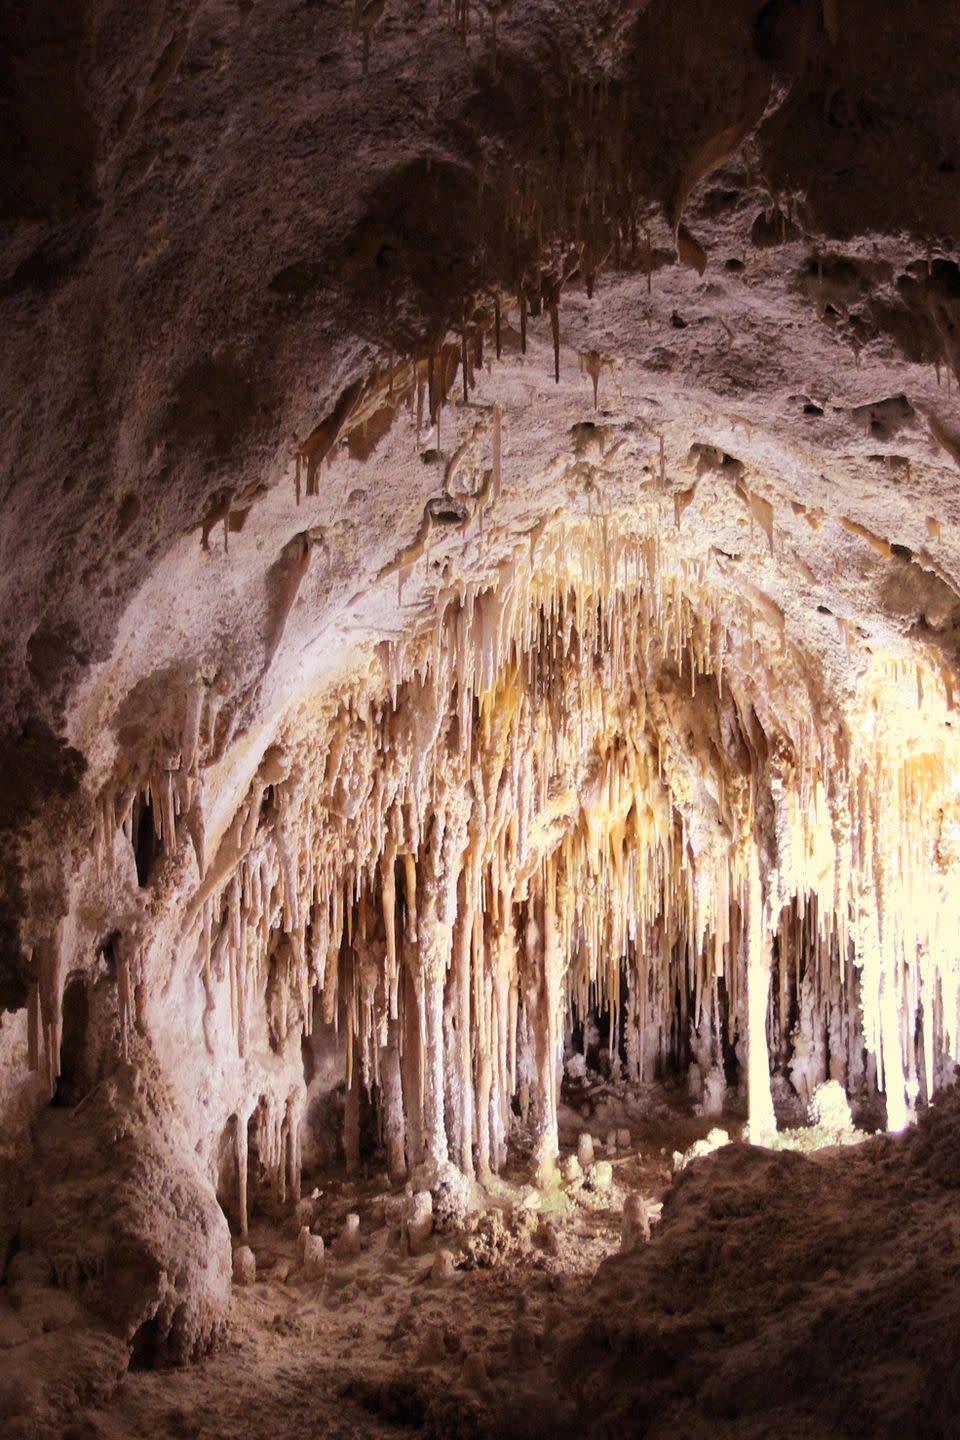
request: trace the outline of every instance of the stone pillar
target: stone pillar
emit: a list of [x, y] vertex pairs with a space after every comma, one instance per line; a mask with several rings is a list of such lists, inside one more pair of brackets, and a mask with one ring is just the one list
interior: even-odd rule
[[771, 978], [771, 938], [765, 926], [758, 852], [755, 844], [748, 845], [747, 907], [747, 1062], [749, 1138], [753, 1144], [764, 1144], [777, 1132], [770, 1084], [769, 1055], [766, 1027]]

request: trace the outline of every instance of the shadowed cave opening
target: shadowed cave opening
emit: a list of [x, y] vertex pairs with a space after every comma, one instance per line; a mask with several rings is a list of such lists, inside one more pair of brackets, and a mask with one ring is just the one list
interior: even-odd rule
[[149, 794], [134, 800], [132, 820], [133, 844], [137, 881], [141, 888], [147, 887], [150, 881], [151, 872], [160, 850], [157, 837], [152, 799]]
[[129, 1370], [135, 1373], [154, 1369], [159, 1330], [156, 1319], [152, 1318], [143, 1322], [132, 1337]]
[[51, 1103], [64, 1106], [76, 1106], [90, 1087], [88, 1046], [89, 1008], [87, 975], [75, 972], [69, 978], [65, 987], [63, 999], [60, 1073], [57, 1080], [56, 1089]]

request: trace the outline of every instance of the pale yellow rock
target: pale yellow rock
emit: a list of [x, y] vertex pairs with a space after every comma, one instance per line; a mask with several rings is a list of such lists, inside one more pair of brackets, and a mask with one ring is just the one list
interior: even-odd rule
[[591, 1188], [598, 1191], [605, 1191], [609, 1189], [612, 1183], [613, 1173], [613, 1168], [610, 1162], [606, 1160], [599, 1160], [592, 1165], [588, 1173], [588, 1178]]

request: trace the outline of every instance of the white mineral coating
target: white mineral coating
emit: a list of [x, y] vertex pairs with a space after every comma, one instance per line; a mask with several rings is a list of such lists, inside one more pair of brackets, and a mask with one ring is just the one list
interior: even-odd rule
[[[0, 777], [0, 1250], [55, 1256], [65, 1275], [109, 1254], [82, 1291], [85, 1311], [158, 1361], [195, 1357], [221, 1340], [230, 1304], [231, 1243], [257, 1214], [296, 1215], [304, 1154], [360, 1163], [362, 1091], [375, 1108], [393, 1184], [427, 1160], [485, 1183], [504, 1168], [517, 1102], [539, 1180], [557, 1166], [560, 1063], [576, 1037], [593, 1064], [606, 1014], [606, 1074], [648, 1083], [691, 1054], [703, 1078], [702, 1114], [720, 1116], [732, 1036], [753, 1140], [773, 1138], [772, 1070], [808, 1105], [823, 1082], [881, 1095], [894, 1132], [951, 1079], [960, 1048], [960, 737], [957, 721], [958, 209], [950, 60], [960, 43], [957, 6], [910, 32], [910, 64], [889, 61], [903, 6], [889, 0], [734, 6], [723, 24], [701, 24], [699, 4], [499, 4], [500, 29], [450, 44], [444, 5], [377, 25], [383, 6], [186, 6], [185, 17], [90, 0], [17, 64], [28, 78], [3, 101], [13, 145], [0, 253], [0, 614]], [[297, 84], [322, 12], [324, 76]], [[324, 1101], [346, 1086], [343, 1133], [333, 1134]]]
[[569, 1056], [565, 1063], [566, 1074], [571, 1081], [577, 1081], [582, 1080], [586, 1077], [587, 1071], [586, 1059], [582, 1053], [576, 1052]]
[[842, 1137], [850, 1135], [854, 1129], [849, 1101], [841, 1084], [834, 1080], [824, 1082], [817, 1087], [812, 1095], [808, 1109], [808, 1117], [811, 1124], [820, 1127], [833, 1136]]
[[701, 1108], [701, 1113], [708, 1118], [716, 1118], [722, 1114], [726, 1096], [726, 1081], [724, 1073], [720, 1066], [714, 1066], [707, 1073], [704, 1081]]
[[561, 1164], [561, 1173], [564, 1183], [570, 1185], [575, 1184], [583, 1179], [584, 1172], [578, 1155], [571, 1154], [564, 1157]]
[[414, 1191], [430, 1191], [434, 1230], [444, 1233], [451, 1233], [463, 1228], [469, 1215], [476, 1209], [478, 1196], [477, 1185], [455, 1163], [446, 1160], [419, 1165], [411, 1174], [410, 1183]]
[[716, 1126], [709, 1131], [706, 1137], [693, 1143], [685, 1152], [674, 1152], [673, 1157], [674, 1169], [681, 1170], [695, 1160], [707, 1157], [715, 1151], [729, 1144], [730, 1140], [728, 1132]]
[[612, 1164], [607, 1160], [597, 1160], [591, 1166], [588, 1173], [588, 1180], [592, 1189], [602, 1192], [608, 1190], [612, 1184], [613, 1174]]

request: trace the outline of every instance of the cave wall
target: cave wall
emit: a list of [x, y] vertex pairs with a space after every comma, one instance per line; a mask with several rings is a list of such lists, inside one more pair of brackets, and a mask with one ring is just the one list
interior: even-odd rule
[[[392, 1113], [393, 1168], [454, 1145], [464, 1167], [497, 1159], [518, 1072], [539, 1122], [543, 1168], [553, 1161], [556, 1076], [566, 1020], [613, 996], [626, 959], [625, 1048], [644, 1075], [647, 1050], [716, 1065], [722, 973], [726, 1048], [739, 1049], [758, 1135], [772, 1122], [765, 1046], [799, 1093], [842, 1053], [851, 1086], [876, 1071], [896, 1126], [951, 1072], [956, 1027], [954, 682], [957, 632], [956, 213], [958, 17], [951, 6], [892, 0], [739, 0], [718, 20], [707, 0], [512, 4], [496, 17], [474, 5], [390, 4], [356, 24], [351, 5], [192, 2], [169, 6], [17, 6], [5, 17], [7, 150], [0, 220], [0, 515], [0, 1005], [0, 1109], [9, 1182], [3, 1234], [40, 1183], [49, 1100], [134, 1065], [168, 1106], [205, 1214], [236, 1150], [235, 1227], [251, 1119], [268, 1193], [296, 1189], [306, 1088], [301, 1040], [315, 1013], [344, 1028], [345, 1065], [378, 1088], [402, 1010], [431, 1081], [408, 1080]], [[491, 1075], [473, 1073], [462, 1047], [480, 1024]], [[499, 928], [466, 934], [472, 884]], [[219, 1333], [204, 1299], [183, 1350]], [[391, 853], [400, 900], [392, 939], [385, 916]], [[620, 613], [647, 616], [642, 662]], [[599, 656], [587, 694], [574, 683], [589, 644]], [[174, 1316], [151, 1269], [146, 1308]], [[488, 1008], [445, 980], [465, 970]], [[92, 1038], [76, 1059], [82, 993]], [[496, 785], [497, 735], [514, 749]], [[142, 1296], [117, 1323], [140, 1329]]]

